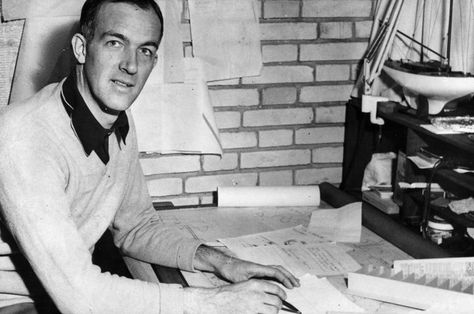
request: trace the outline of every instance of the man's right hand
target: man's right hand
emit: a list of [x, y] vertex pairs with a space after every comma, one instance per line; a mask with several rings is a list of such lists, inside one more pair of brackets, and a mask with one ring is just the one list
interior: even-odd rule
[[284, 290], [277, 285], [268, 281], [255, 279], [250, 280], [223, 286], [216, 288], [184, 288], [185, 297], [184, 312], [188, 314], [205, 313], [211, 314], [216, 313], [242, 314], [251, 313], [260, 313], [264, 314], [271, 313], [278, 313], [282, 305], [282, 300], [286, 299], [286, 294]]

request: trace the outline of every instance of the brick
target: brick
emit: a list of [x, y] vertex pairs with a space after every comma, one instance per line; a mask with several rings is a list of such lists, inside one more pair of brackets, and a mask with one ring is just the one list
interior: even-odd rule
[[261, 76], [250, 77], [246, 77], [242, 78], [243, 84], [258, 84], [281, 83], [311, 82], [312, 82], [314, 74], [313, 73], [313, 68], [309, 66], [297, 65], [292, 66], [264, 66], [260, 75]]
[[199, 171], [200, 167], [199, 156], [172, 156], [168, 157], [148, 158], [140, 159], [141, 166], [145, 175], [159, 174], [172, 173], [181, 173], [186, 172]]
[[357, 80], [359, 73], [359, 65], [357, 64], [353, 64], [351, 67], [352, 71], [351, 76], [351, 80]]
[[293, 130], [288, 130], [277, 130], [259, 131], [259, 147], [284, 146], [291, 145], [293, 142]]
[[238, 154], [234, 153], [224, 153], [222, 157], [211, 155], [204, 155], [203, 170], [206, 171], [230, 170], [236, 169], [238, 165]]
[[200, 203], [206, 205], [215, 205], [217, 202], [217, 200], [215, 200], [214, 196], [210, 195], [200, 196]]
[[241, 120], [241, 116], [240, 112], [226, 111], [228, 112], [215, 112], [214, 114], [217, 126], [220, 129], [232, 128], [236, 128], [240, 126]]
[[278, 151], [265, 151], [245, 153], [241, 153], [241, 168], [252, 168], [284, 166], [299, 165], [309, 164], [311, 158], [309, 150], [280, 150]]
[[317, 23], [260, 23], [261, 40], [311, 40], [317, 38]]
[[158, 179], [148, 180], [147, 183], [148, 189], [151, 196], [157, 196], [178, 195], [183, 192], [182, 185], [182, 180], [179, 178], [165, 178], [163, 179]]
[[324, 182], [336, 183], [340, 183], [342, 178], [342, 167], [332, 167], [330, 168], [316, 168], [310, 169], [296, 170], [295, 175], [295, 184], [300, 185], [318, 184]]
[[273, 1], [266, 1], [264, 4], [264, 18], [284, 18], [299, 17], [299, 1], [291, 0], [275, 0]]
[[292, 109], [279, 109], [257, 110], [248, 111], [244, 112], [243, 121], [243, 125], [247, 127], [252, 126], [286, 125], [297, 124], [303, 124], [312, 123], [314, 115], [312, 108], [294, 108]]
[[323, 86], [314, 86], [302, 87], [300, 97], [300, 102], [325, 102], [346, 101], [348, 100], [353, 89], [353, 85], [327, 85]]
[[296, 61], [298, 57], [298, 49], [297, 45], [284, 44], [286, 45], [262, 45], [262, 54], [263, 62], [277, 62], [292, 61]]
[[320, 23], [320, 38], [327, 39], [342, 39], [351, 38], [352, 36], [352, 23], [348, 22], [323, 22], [325, 23]]
[[344, 64], [334, 64], [330, 65], [318, 65], [316, 68], [316, 81], [334, 81], [349, 80], [351, 77], [351, 69], [350, 65]]
[[355, 37], [358, 38], [369, 38], [370, 36], [371, 31], [373, 22], [371, 21], [361, 21], [359, 22], [355, 22]]
[[342, 146], [339, 146], [335, 147], [321, 147], [313, 150], [312, 156], [313, 154], [312, 161], [314, 163], [342, 163], [343, 161], [343, 148]]
[[301, 44], [300, 59], [303, 61], [315, 61], [338, 60], [360, 60], [363, 56], [367, 48], [367, 42], [353, 42], [349, 43], [335, 43], [313, 44]]
[[373, 0], [303, 0], [303, 5], [302, 16], [305, 17], [369, 17], [371, 14], [372, 4]]
[[210, 90], [210, 96], [213, 107], [232, 106], [253, 106], [259, 104], [259, 94], [257, 89], [223, 89], [219, 90]]
[[286, 104], [292, 104], [296, 102], [297, 96], [297, 89], [294, 87], [277, 87], [273, 88], [267, 88], [263, 90], [263, 105]]
[[310, 144], [329, 143], [342, 142], [344, 138], [344, 127], [316, 127], [314, 128], [305, 128], [296, 130], [295, 140], [296, 144]]
[[193, 47], [188, 45], [184, 47], [184, 56], [187, 57], [193, 57]]
[[264, 172], [260, 173], [260, 178], [259, 182], [260, 182], [259, 186], [291, 186], [293, 183], [293, 172], [290, 170], [287, 170], [283, 171], [278, 171]]
[[232, 173], [234, 174], [216, 175], [206, 176], [192, 177], [187, 179], [185, 183], [185, 188], [186, 192], [190, 193], [207, 192], [212, 191], [216, 191], [218, 186], [255, 186], [257, 183], [258, 175], [255, 173]]
[[316, 113], [315, 122], [318, 123], [341, 123], [345, 122], [345, 111], [346, 107], [344, 106], [332, 106], [330, 107], [317, 107], [316, 109]]
[[221, 143], [224, 149], [241, 148], [257, 147], [257, 136], [255, 132], [221, 132], [220, 135]]

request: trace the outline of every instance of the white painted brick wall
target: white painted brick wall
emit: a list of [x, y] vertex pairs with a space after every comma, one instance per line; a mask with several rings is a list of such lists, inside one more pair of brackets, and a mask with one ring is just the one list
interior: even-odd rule
[[329, 64], [327, 65], [317, 65], [316, 70], [316, 81], [336, 81], [349, 80], [351, 77], [351, 65], [345, 64]]
[[[213, 194], [218, 186], [291, 185], [317, 184], [326, 181], [338, 184], [341, 180], [342, 168], [345, 103], [349, 98], [358, 69], [358, 64], [366, 49], [372, 23], [372, 0], [258, 0], [263, 64], [260, 75], [253, 77], [235, 78], [208, 83], [211, 100], [224, 151], [222, 158], [215, 156], [147, 156], [141, 160], [153, 200], [160, 201], [170, 201], [179, 206], [208, 204], [214, 201]], [[180, 29], [186, 55], [192, 57], [192, 41], [188, 16], [186, 12]]]
[[278, 171], [262, 172], [260, 173], [259, 184], [262, 186], [289, 186], [293, 185], [293, 172], [290, 170], [287, 170], [283, 171]]
[[263, 90], [263, 105], [286, 104], [292, 104], [296, 101], [297, 97], [297, 91], [296, 87], [276, 87], [272, 88], [268, 88]]
[[305, 124], [309, 123], [313, 121], [314, 114], [312, 108], [298, 108], [294, 109], [273, 109], [263, 110], [245, 111], [243, 118], [243, 126], [258, 126], [281, 125], [301, 124]]
[[367, 43], [363, 42], [351, 42], [349, 43], [345, 42], [343, 43], [329, 43], [309, 44], [305, 44], [301, 45], [300, 58], [302, 61], [319, 60], [358, 60], [362, 58], [367, 48]]
[[266, 1], [264, 4], [264, 18], [280, 18], [299, 17], [300, 1], [296, 0], [274, 0], [272, 1]]
[[259, 147], [284, 146], [291, 145], [293, 142], [293, 134], [294, 134], [293, 130], [283, 129], [285, 130], [275, 130], [259, 131]]
[[211, 101], [214, 107], [229, 106], [253, 106], [259, 104], [259, 94], [257, 89], [222, 89], [220, 90], [210, 90], [209, 94], [210, 94]]
[[206, 171], [231, 170], [236, 169], [238, 165], [238, 153], [224, 153], [222, 157], [213, 155], [205, 155], [203, 163], [203, 170]]
[[272, 167], [294, 165], [300, 165], [309, 164], [311, 160], [311, 152], [308, 150], [281, 150], [277, 151], [263, 151], [246, 153], [242, 153], [241, 158], [241, 168], [251, 168]]
[[303, 13], [302, 13], [304, 17], [367, 17], [370, 15], [372, 6], [372, 0], [303, 0]]
[[300, 102], [325, 102], [346, 101], [348, 100], [353, 89], [353, 85], [325, 85], [323, 86], [312, 86], [304, 87], [301, 89]]
[[339, 146], [335, 147], [321, 147], [313, 150], [313, 154], [312, 161], [314, 163], [342, 163], [343, 159], [343, 148], [342, 146]]
[[329, 39], [340, 39], [351, 38], [352, 36], [352, 23], [350, 22], [323, 22], [325, 23], [320, 23], [319, 28], [320, 26], [320, 38]]
[[250, 77], [246, 77], [242, 79], [243, 84], [258, 84], [281, 83], [313, 82], [314, 71], [312, 67], [299, 65], [289, 65], [287, 66], [264, 66], [261, 72], [261, 76]]
[[298, 45], [285, 44], [283, 45], [266, 45], [262, 46], [262, 54], [263, 62], [275, 62], [292, 61], [296, 61], [298, 58]]
[[314, 128], [305, 128], [296, 130], [295, 139], [296, 144], [310, 144], [331, 143], [342, 142], [344, 135], [344, 127], [316, 127]]
[[260, 25], [261, 40], [309, 40], [317, 38], [317, 23], [264, 23]]
[[216, 191], [218, 186], [255, 186], [257, 183], [258, 175], [255, 173], [233, 173], [231, 174], [215, 175], [192, 177], [187, 179], [185, 183], [185, 188], [186, 192], [191, 193], [205, 192], [212, 191]]
[[256, 132], [221, 132], [220, 134], [221, 144], [224, 149], [242, 148], [257, 147], [257, 136]]
[[342, 176], [342, 167], [332, 167], [330, 168], [318, 168], [310, 169], [296, 170], [295, 177], [295, 185], [305, 185], [318, 184], [324, 182], [336, 183], [341, 182]]

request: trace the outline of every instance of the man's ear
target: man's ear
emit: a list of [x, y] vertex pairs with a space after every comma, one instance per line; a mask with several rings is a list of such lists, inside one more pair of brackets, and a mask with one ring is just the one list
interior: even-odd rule
[[72, 47], [74, 55], [76, 59], [79, 64], [83, 64], [85, 63], [86, 55], [86, 46], [87, 42], [85, 38], [82, 34], [78, 33], [74, 34], [71, 40]]

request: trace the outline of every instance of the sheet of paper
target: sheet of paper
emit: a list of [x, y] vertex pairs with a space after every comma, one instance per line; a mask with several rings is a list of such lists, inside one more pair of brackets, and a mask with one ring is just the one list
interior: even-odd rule
[[223, 207], [233, 206], [231, 207], [270, 206], [318, 206], [320, 203], [320, 195], [319, 186], [315, 185], [311, 185], [307, 186], [254, 186], [250, 187], [234, 186], [228, 186], [218, 187], [217, 193], [218, 199], [218, 206]]
[[155, 152], [164, 154], [177, 153], [213, 154], [222, 155], [222, 150], [206, 83], [199, 76], [202, 72], [198, 59], [185, 58], [186, 79], [184, 83], [152, 84], [147, 83], [142, 92], [131, 108], [136, 126], [139, 152]]
[[26, 20], [21, 42], [11, 93], [10, 102], [14, 102], [23, 100], [31, 96], [43, 87], [50, 83], [58, 81], [67, 75], [74, 64], [70, 41], [77, 28], [79, 16], [68, 16], [69, 17], [34, 18], [30, 18]]
[[436, 277], [443, 279], [463, 280], [466, 284], [474, 283], [474, 257], [459, 257], [455, 258], [424, 259], [408, 260], [398, 260], [394, 261], [393, 268], [396, 273], [402, 271], [404, 275], [413, 274], [418, 278], [426, 275], [428, 279]]
[[305, 274], [299, 278], [301, 286], [293, 289], [286, 289], [287, 296], [287, 300], [299, 310], [303, 313], [320, 314], [324, 314], [330, 311], [339, 312], [352, 312], [356, 313], [365, 312], [363, 309], [351, 301], [338, 290], [325, 278], [320, 279], [313, 275]]
[[204, 61], [207, 80], [210, 81], [234, 78], [245, 76], [254, 76], [259, 75], [262, 67], [262, 61], [260, 41], [259, 18], [259, 10], [256, 0], [189, 0], [189, 6], [191, 21], [191, 29], [193, 44], [193, 52], [195, 57], [200, 57]]
[[229, 247], [240, 247], [244, 248], [253, 247], [258, 247], [271, 245], [288, 246], [286, 245], [301, 244], [303, 245], [328, 242], [328, 240], [318, 234], [310, 232], [304, 226], [300, 225], [295, 227], [280, 229], [272, 231], [254, 234], [246, 235], [239, 237], [220, 239], [218, 241]]
[[6, 21], [36, 17], [49, 17], [72, 16], [79, 16], [81, 11], [82, 6], [85, 0], [2, 0], [2, 11], [3, 17]]
[[333, 241], [340, 242], [360, 242], [362, 223], [362, 203], [358, 202], [356, 203], [352, 203], [337, 209], [317, 210], [312, 213], [311, 219], [308, 228], [309, 231], [313, 232]]
[[9, 101], [12, 84], [21, 38], [23, 31], [24, 21], [22, 20], [0, 24], [0, 73], [3, 73], [0, 77], [0, 107], [3, 107], [7, 105]]
[[355, 260], [346, 253], [346, 248], [333, 243], [322, 243], [318, 244], [306, 245], [296, 244], [285, 246], [273, 245], [254, 247], [226, 246], [238, 257], [258, 263], [269, 265], [282, 265], [296, 276], [301, 276], [307, 273], [319, 276], [327, 276], [342, 275], [352, 271], [358, 270], [360, 266]]

